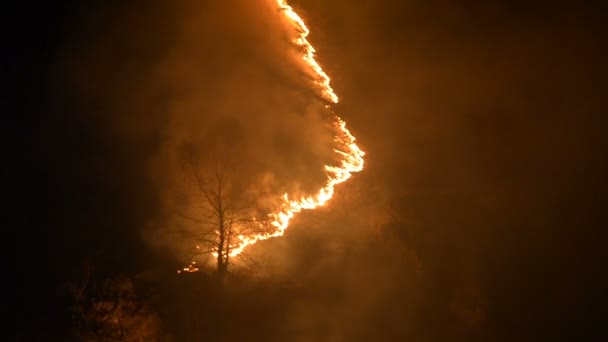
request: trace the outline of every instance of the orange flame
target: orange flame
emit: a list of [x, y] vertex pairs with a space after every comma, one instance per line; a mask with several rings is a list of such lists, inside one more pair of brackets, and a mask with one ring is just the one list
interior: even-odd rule
[[[291, 200], [286, 192], [283, 196], [283, 203], [276, 212], [270, 214], [268, 224], [274, 231], [262, 233], [250, 236], [239, 235], [236, 243], [230, 246], [230, 258], [239, 255], [245, 248], [263, 240], [283, 236], [291, 220], [295, 215], [303, 210], [310, 210], [323, 206], [334, 196], [335, 186], [348, 180], [353, 174], [362, 170], [364, 166], [364, 152], [355, 144], [355, 138], [346, 127], [346, 123], [335, 114], [335, 125], [338, 132], [335, 141], [340, 148], [334, 150], [341, 158], [338, 166], [325, 166], [327, 177], [326, 184], [313, 196], [304, 197], [296, 200]], [[276, 0], [278, 7], [294, 28], [297, 33], [292, 42], [304, 51], [303, 59], [316, 75], [315, 84], [320, 87], [322, 96], [331, 103], [338, 103], [338, 97], [330, 86], [330, 78], [323, 70], [315, 58], [315, 50], [306, 38], [310, 31], [300, 16], [287, 4], [286, 0]], [[200, 269], [192, 262], [189, 266], [177, 272], [195, 272]], [[212, 252], [213, 257], [217, 257], [217, 252]]]
[[318, 77], [318, 79], [315, 83], [321, 87], [322, 93], [326, 99], [334, 103], [338, 103], [339, 100], [330, 85], [330, 78], [323, 70], [316, 60], [315, 55], [316, 51], [312, 45], [306, 39], [310, 32], [304, 22], [298, 14], [293, 11], [292, 7], [287, 4], [286, 0], [277, 0], [277, 4], [299, 33], [299, 34], [293, 41], [293, 43], [300, 47], [304, 52], [303, 60], [310, 66]]
[[[324, 166], [328, 176], [326, 184], [319, 191], [316, 195], [293, 200], [289, 199], [288, 194], [283, 195], [283, 204], [278, 211], [270, 215], [270, 226], [274, 227], [276, 231], [250, 236], [238, 236], [239, 241], [236, 246], [231, 246], [230, 257], [238, 255], [247, 247], [261, 240], [282, 236], [289, 225], [290, 221], [295, 215], [303, 210], [308, 210], [323, 206], [333, 197], [335, 186], [346, 181], [355, 173], [361, 171], [364, 166], [364, 152], [355, 144], [355, 138], [346, 127], [346, 123], [336, 115], [336, 127], [339, 133], [335, 140], [341, 148], [334, 151], [341, 156], [340, 166]], [[335, 103], [339, 100], [330, 85], [330, 78], [323, 70], [315, 58], [315, 50], [306, 38], [310, 31], [302, 19], [285, 0], [277, 0], [277, 5], [298, 33], [292, 42], [304, 50], [303, 59], [315, 73], [317, 77], [316, 85], [320, 86], [323, 97], [329, 101]]]

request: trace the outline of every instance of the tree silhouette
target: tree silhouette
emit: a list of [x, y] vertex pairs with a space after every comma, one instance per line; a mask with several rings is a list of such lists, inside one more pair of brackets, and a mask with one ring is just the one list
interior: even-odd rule
[[189, 241], [193, 241], [194, 250], [190, 255], [192, 263], [186, 270], [193, 271], [199, 270], [195, 263], [194, 259], [207, 255], [212, 255], [215, 259], [217, 278], [222, 283], [232, 262], [231, 260], [233, 249], [238, 246], [241, 239], [261, 230], [257, 224], [252, 209], [248, 207], [243, 199], [243, 190], [235, 176], [235, 169], [230, 163], [214, 161], [212, 168], [204, 164], [192, 153], [186, 153], [183, 159], [183, 167], [187, 180], [187, 189], [189, 200], [183, 210], [178, 211], [177, 217], [188, 227], [182, 230]]

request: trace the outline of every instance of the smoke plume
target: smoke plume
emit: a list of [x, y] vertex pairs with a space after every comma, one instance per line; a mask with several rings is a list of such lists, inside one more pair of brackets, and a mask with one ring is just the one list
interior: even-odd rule
[[195, 154], [202, 168], [212, 168], [219, 162], [230, 163], [249, 200], [247, 204], [260, 214], [267, 214], [280, 205], [286, 192], [292, 199], [316, 194], [327, 181], [326, 165], [339, 165], [336, 138], [340, 129], [318, 82], [318, 76], [303, 59], [303, 47], [294, 43], [294, 37], [300, 33], [273, 0], [207, 2], [185, 1], [153, 4], [144, 9], [124, 8], [107, 15], [112, 20], [97, 19], [112, 28], [102, 27], [100, 37], [78, 57], [79, 71], [74, 79], [84, 96], [120, 115], [96, 118], [115, 138], [116, 144], [145, 145], [147, 152], [143, 169], [157, 193], [161, 213], [148, 221], [155, 232], [162, 232], [168, 224], [167, 217], [184, 205], [175, 199], [184, 178], [183, 154], [184, 148]]

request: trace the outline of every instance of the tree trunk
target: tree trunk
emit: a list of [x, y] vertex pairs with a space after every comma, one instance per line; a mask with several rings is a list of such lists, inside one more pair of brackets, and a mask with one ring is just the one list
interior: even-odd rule
[[220, 201], [218, 206], [219, 230], [219, 239], [217, 255], [217, 275], [220, 285], [223, 284], [224, 279], [227, 271], [227, 258], [225, 249], [226, 241], [226, 233], [225, 220], [222, 206]]

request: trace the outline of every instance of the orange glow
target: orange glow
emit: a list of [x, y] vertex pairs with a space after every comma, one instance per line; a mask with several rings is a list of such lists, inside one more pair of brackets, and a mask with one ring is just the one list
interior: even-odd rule
[[[266, 223], [259, 223], [265, 232], [247, 236], [241, 235], [229, 247], [229, 256], [233, 257], [239, 255], [246, 248], [260, 241], [275, 237], [282, 236], [289, 225], [290, 221], [295, 215], [303, 210], [310, 210], [323, 206], [334, 196], [335, 186], [348, 180], [353, 174], [362, 170], [364, 166], [364, 152], [355, 144], [355, 138], [346, 127], [346, 123], [334, 113], [335, 127], [338, 133], [335, 139], [338, 148], [334, 150], [339, 157], [338, 166], [325, 165], [327, 177], [325, 185], [321, 187], [315, 195], [296, 199], [290, 199], [288, 194], [284, 193], [282, 203], [276, 211], [270, 214]], [[330, 86], [330, 78], [323, 70], [315, 58], [315, 50], [307, 39], [309, 30], [302, 19], [285, 0], [276, 0], [279, 8], [296, 33], [293, 38], [293, 43], [300, 47], [303, 52], [302, 58], [315, 74], [315, 83], [320, 89], [322, 97], [332, 103], [338, 103], [338, 97]], [[193, 263], [179, 272], [195, 272], [199, 270]], [[218, 257], [217, 252], [211, 252], [211, 256]]]

